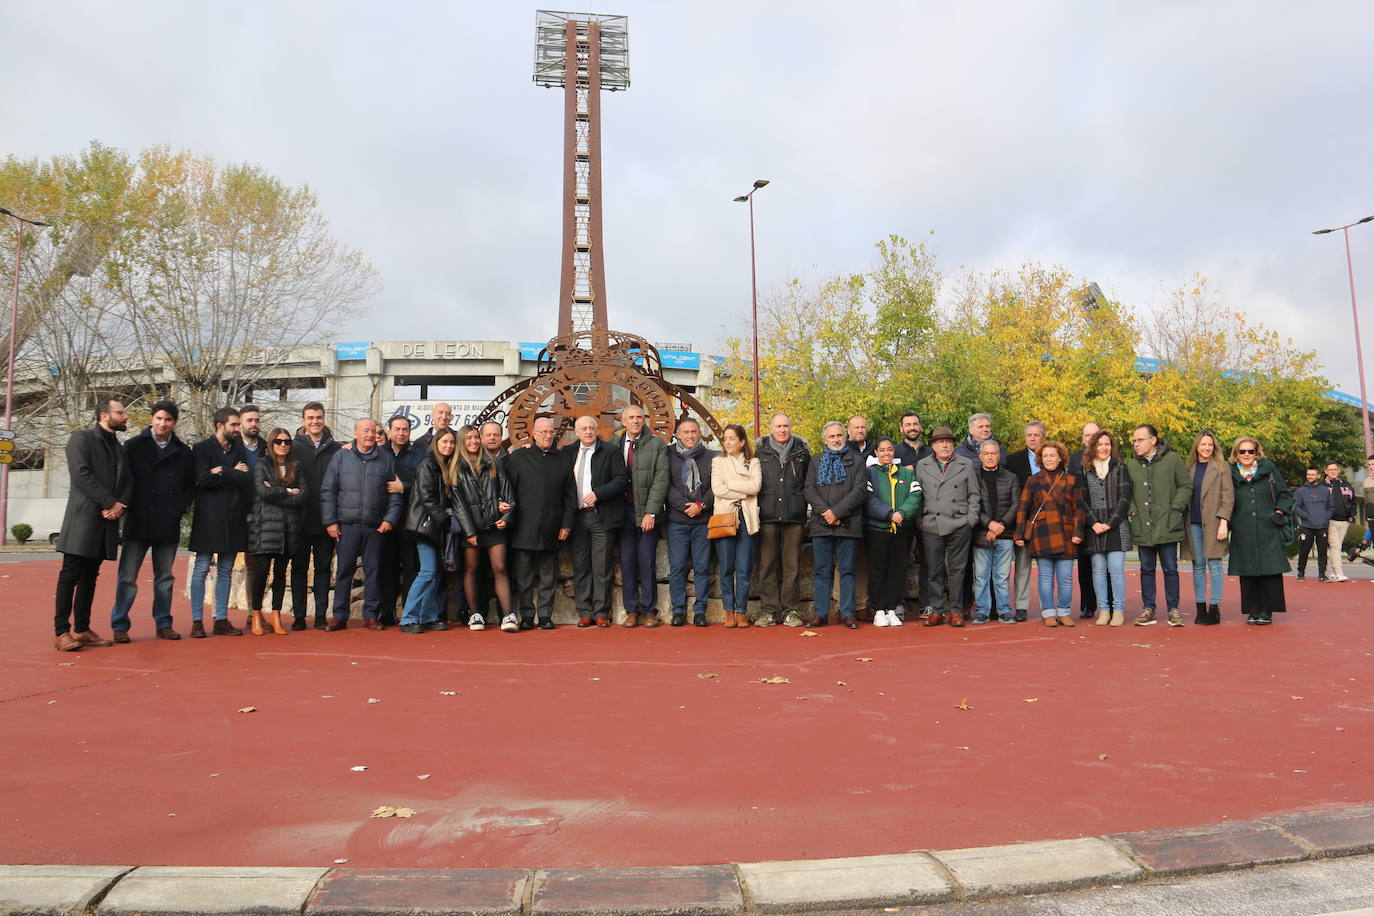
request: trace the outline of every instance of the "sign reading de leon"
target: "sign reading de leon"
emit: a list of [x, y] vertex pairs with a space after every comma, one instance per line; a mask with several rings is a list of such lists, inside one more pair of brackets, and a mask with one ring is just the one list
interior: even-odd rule
[[500, 358], [500, 351], [505, 345], [498, 342], [451, 340], [428, 340], [424, 341], [401, 341], [385, 342], [380, 345], [385, 359], [484, 359], [490, 352], [494, 358]]

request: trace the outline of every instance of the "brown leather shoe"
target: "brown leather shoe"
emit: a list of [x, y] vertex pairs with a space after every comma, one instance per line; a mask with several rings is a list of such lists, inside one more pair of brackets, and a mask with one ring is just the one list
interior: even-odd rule
[[112, 641], [104, 639], [93, 631], [88, 630], [74, 634], [74, 638], [84, 646], [89, 647], [108, 647], [113, 645]]
[[599, 628], [609, 628], [611, 625], [609, 618], [599, 617], [595, 619], [595, 625]]
[[112, 639], [115, 644], [127, 644], [131, 642], [130, 638], [127, 631], [114, 630]]
[[949, 613], [949, 625], [952, 627], [963, 627], [965, 624], [963, 614], [957, 611]]
[[331, 618], [325, 626], [326, 631], [333, 632], [346, 629], [348, 623], [347, 618]]
[[155, 638], [167, 640], [177, 640], [182, 639], [180, 635], [174, 628], [158, 628]]
[[923, 626], [930, 627], [943, 625], [945, 621], [943, 613], [936, 613], [932, 612], [926, 619]]
[[195, 639], [202, 639], [207, 637], [202, 621], [193, 621], [190, 633], [190, 638]]
[[623, 621], [622, 626], [625, 628], [635, 628], [638, 624], [638, 613], [627, 613]]
[[583, 616], [579, 618], [577, 626], [580, 628], [587, 628], [593, 626], [593, 621], [591, 617], [587, 616]]
[[819, 616], [813, 616], [806, 624], [806, 628], [818, 628], [828, 626], [828, 618], [823, 618]]
[[661, 620], [656, 611], [652, 613], [646, 613], [644, 616], [643, 626], [646, 628], [655, 628], [661, 625]]
[[1072, 627], [1076, 626], [1075, 622], [1072, 615], [1064, 615], [1058, 617], [1058, 625], [1065, 627]]
[[752, 626], [752, 623], [747, 612], [736, 612], [736, 626], [739, 628], [748, 628]]
[[363, 625], [365, 630], [374, 631], [382, 631], [386, 629], [385, 625], [381, 623], [377, 618], [366, 619]]
[[264, 636], [263, 615], [261, 610], [250, 611], [250, 621], [249, 625], [252, 633], [257, 636]]
[[244, 631], [236, 627], [227, 619], [215, 619], [211, 633], [214, 635], [219, 635], [242, 636]]
[[723, 626], [726, 628], [735, 628], [737, 624], [737, 617], [736, 612], [727, 610], [728, 611], [724, 611], [724, 617]]
[[83, 644], [70, 633], [66, 633], [56, 636], [54, 646], [57, 651], [76, 651], [83, 648]]

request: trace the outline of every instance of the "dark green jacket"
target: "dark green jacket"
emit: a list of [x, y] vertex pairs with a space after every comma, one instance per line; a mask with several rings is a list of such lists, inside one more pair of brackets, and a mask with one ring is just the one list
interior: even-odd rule
[[1157, 444], [1155, 456], [1151, 462], [1135, 454], [1124, 461], [1132, 483], [1132, 503], [1129, 518], [1132, 540], [1135, 545], [1152, 547], [1181, 542], [1185, 539], [1186, 520], [1193, 489], [1193, 482], [1182, 458], [1161, 438]]
[[1230, 523], [1231, 536], [1228, 574], [1238, 576], [1260, 576], [1287, 573], [1290, 568], [1283, 541], [1283, 527], [1273, 524], [1272, 515], [1276, 509], [1290, 514], [1293, 504], [1292, 493], [1274, 464], [1266, 458], [1260, 458], [1253, 479], [1247, 482], [1234, 463], [1230, 468], [1236, 497]]
[[[646, 429], [636, 441], [634, 458], [630, 468], [630, 486], [635, 522], [640, 521], [645, 514], [654, 514], [662, 523], [665, 504], [669, 486], [669, 457], [666, 444]], [[611, 441], [623, 456], [625, 452], [625, 434]]]

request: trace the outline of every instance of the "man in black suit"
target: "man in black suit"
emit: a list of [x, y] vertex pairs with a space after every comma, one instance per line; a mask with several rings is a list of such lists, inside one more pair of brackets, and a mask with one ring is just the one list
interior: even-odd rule
[[[1018, 478], [1018, 490], [1023, 490], [1028, 479], [1040, 470], [1035, 452], [1046, 438], [1046, 428], [1042, 422], [1033, 420], [1026, 425], [1024, 433], [1026, 447], [1008, 456], [1003, 466]], [[1015, 608], [1015, 620], [1022, 623], [1026, 620], [1030, 600], [1031, 560], [1027, 547], [1015, 547], [1015, 570], [1012, 597]]]
[[297, 551], [290, 564], [293, 619], [292, 630], [306, 630], [308, 595], [314, 593], [314, 628], [320, 630], [327, 630], [335, 541], [326, 531], [321, 518], [321, 493], [324, 474], [333, 456], [342, 447], [332, 436], [326, 424], [324, 407], [321, 402], [311, 401], [302, 408], [302, 430], [293, 442], [292, 452], [297, 465], [298, 476], [305, 484], [309, 494]]
[[579, 627], [609, 627], [613, 576], [612, 543], [622, 524], [625, 505], [624, 494], [628, 485], [628, 471], [619, 449], [599, 437], [599, 423], [595, 417], [588, 415], [577, 419], [574, 427], [578, 441], [565, 447], [564, 452], [570, 458], [577, 497], [577, 511], [571, 536], [571, 546]]

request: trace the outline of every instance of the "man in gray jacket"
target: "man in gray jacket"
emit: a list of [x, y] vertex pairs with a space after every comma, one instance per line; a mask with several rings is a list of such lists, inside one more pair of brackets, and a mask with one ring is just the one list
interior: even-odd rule
[[940, 426], [929, 437], [934, 454], [917, 462], [916, 474], [925, 496], [922, 512], [921, 537], [930, 566], [930, 596], [933, 610], [925, 623], [926, 627], [942, 625], [947, 617], [951, 626], [963, 627], [964, 578], [970, 554], [972, 529], [979, 520], [980, 494], [973, 463], [955, 452], [955, 437], [950, 427]]
[[1327, 582], [1327, 530], [1332, 517], [1331, 492], [1322, 480], [1320, 471], [1315, 468], [1308, 468], [1305, 473], [1305, 483], [1294, 490], [1293, 510], [1298, 520], [1298, 538], [1300, 545], [1297, 563], [1297, 581], [1304, 581], [1307, 566], [1312, 547], [1316, 547], [1319, 582]]
[[370, 630], [381, 630], [385, 627], [378, 619], [381, 600], [381, 561], [382, 537], [400, 524], [403, 508], [401, 493], [389, 486], [396, 478], [394, 459], [390, 449], [377, 447], [379, 427], [373, 419], [365, 418], [355, 422], [353, 449], [341, 449], [334, 454], [324, 475], [321, 494], [321, 516], [327, 532], [336, 542], [336, 572], [333, 619], [327, 627], [331, 631], [345, 629], [350, 612], [353, 576], [361, 556], [364, 570], [364, 627]]

